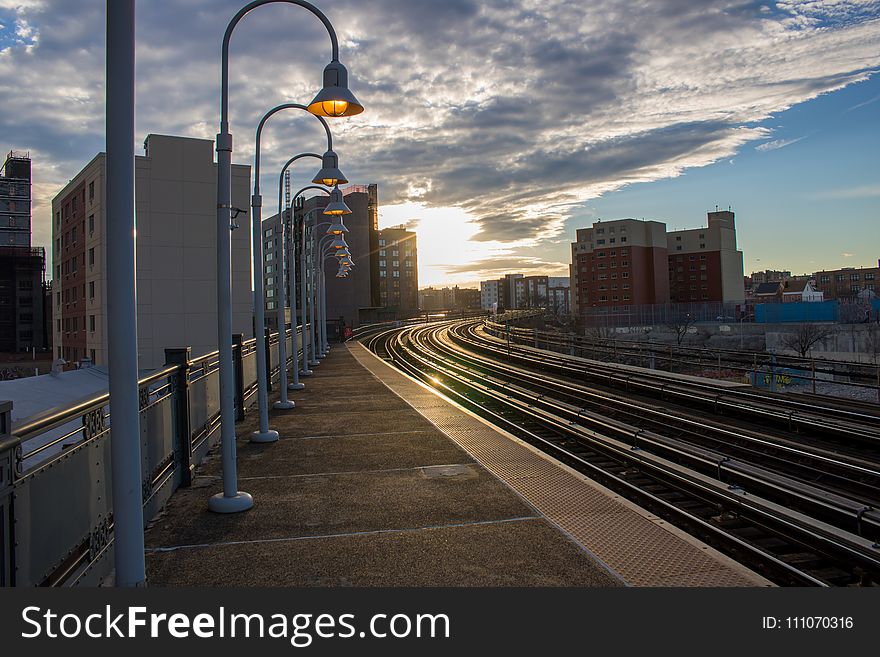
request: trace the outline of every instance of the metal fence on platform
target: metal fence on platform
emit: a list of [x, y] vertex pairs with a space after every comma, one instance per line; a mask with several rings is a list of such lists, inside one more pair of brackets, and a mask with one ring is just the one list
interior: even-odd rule
[[[107, 392], [65, 408], [57, 408], [33, 417], [13, 429], [11, 422], [12, 402], [0, 400], [0, 586], [71, 586], [100, 584], [113, 569], [113, 514], [110, 474], [110, 435], [112, 428]], [[218, 441], [220, 425], [218, 352], [192, 359], [188, 348], [166, 349], [166, 366], [140, 379], [139, 384], [144, 522], [150, 521], [178, 487], [191, 485], [195, 467]], [[255, 339], [234, 338], [236, 414], [239, 420], [257, 391]], [[273, 333], [268, 342], [270, 381], [279, 377], [278, 333]], [[292, 352], [292, 333], [289, 328], [285, 336], [292, 364], [297, 357]], [[299, 345], [303, 345], [303, 327], [298, 327]], [[307, 341], [310, 327], [304, 326]]]

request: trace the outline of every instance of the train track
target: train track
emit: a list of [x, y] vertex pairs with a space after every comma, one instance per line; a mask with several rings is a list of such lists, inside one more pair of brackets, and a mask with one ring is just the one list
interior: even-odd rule
[[[814, 408], [788, 407], [727, 391], [714, 391], [714, 410], [725, 414], [724, 422], [708, 417], [695, 399], [707, 396], [704, 384], [619, 367], [616, 375], [599, 365], [586, 377], [584, 361], [507, 343], [483, 331], [480, 320], [425, 325], [386, 331], [364, 338], [366, 346], [405, 372], [665, 518], [781, 584], [832, 586], [869, 585], [880, 581], [880, 514], [875, 509], [880, 473], [877, 440], [880, 418], [840, 407], [829, 416]], [[842, 438], [843, 426], [856, 433], [849, 443]], [[764, 427], [759, 431], [748, 425], [757, 418]]]

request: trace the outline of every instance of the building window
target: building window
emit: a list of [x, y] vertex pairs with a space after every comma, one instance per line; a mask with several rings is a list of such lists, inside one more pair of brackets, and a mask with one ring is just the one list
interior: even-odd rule
[[269, 289], [265, 291], [267, 298], [274, 298], [275, 294], [275, 290], [273, 289]]
[[273, 228], [269, 228], [264, 230], [264, 237], [268, 238], [273, 236], [274, 234], [274, 230]]
[[270, 274], [274, 272], [274, 265], [267, 265], [265, 268], [265, 273]]
[[274, 258], [274, 253], [270, 252], [271, 253], [267, 253], [265, 256], [266, 261], [272, 261]]
[[681, 236], [676, 236], [676, 241], [681, 241]]
[[386, 278], [386, 272], [384, 269], [379, 271], [379, 277], [382, 278]]
[[94, 349], [91, 349], [90, 352], [90, 357], [93, 364], [96, 364], [96, 353]]
[[621, 274], [621, 278], [624, 279], [628, 279], [630, 274], [628, 273], [630, 272], [624, 272]]
[[598, 239], [596, 242], [597, 245], [604, 245], [605, 243], [605, 239]]
[[845, 275], [841, 274], [839, 274], [835, 276], [836, 282], [844, 282], [845, 280]]
[[95, 282], [91, 280], [88, 284], [89, 294], [89, 300], [93, 300], [95, 296]]
[[392, 263], [392, 267], [397, 268], [399, 268], [400, 264], [399, 265], [399, 260], [393, 260]]
[[858, 282], [860, 280], [860, 276], [858, 273], [854, 273], [850, 275], [850, 281], [854, 282]]
[[703, 243], [701, 243], [699, 247], [701, 249], [705, 249], [706, 245]]
[[379, 239], [379, 246], [385, 246], [386, 244], [386, 240], [384, 239]]
[[77, 240], [77, 230], [76, 226], [73, 226], [71, 232], [71, 242], [75, 244]]
[[[875, 280], [875, 275], [876, 274], [868, 272], [870, 273], [865, 273], [864, 277], [866, 281], [871, 280]], [[870, 288], [868, 289], [872, 289], [874, 288]]]
[[597, 257], [604, 257], [606, 256], [606, 252], [604, 251], [600, 251], [597, 253]]
[[95, 332], [96, 328], [96, 322], [95, 315], [89, 315], [89, 328], [90, 332]]
[[90, 181], [88, 187], [88, 197], [90, 202], [94, 201], [95, 190], [94, 181]]
[[90, 267], [93, 267], [95, 263], [95, 252], [94, 248], [90, 248], [88, 254], [88, 263]]
[[626, 243], [627, 242], [627, 238], [626, 236], [622, 236], [620, 239], [621, 244], [622, 243]]
[[399, 276], [400, 272], [398, 270], [394, 270], [392, 273], [392, 277], [395, 278], [399, 278]]
[[267, 301], [266, 306], [267, 310], [273, 310], [277, 307], [274, 301]]
[[683, 250], [681, 245], [677, 245], [679, 246], [676, 246], [676, 250], [679, 251]]

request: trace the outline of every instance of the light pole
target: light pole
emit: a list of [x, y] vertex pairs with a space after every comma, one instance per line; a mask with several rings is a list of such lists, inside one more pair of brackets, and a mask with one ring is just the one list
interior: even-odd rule
[[135, 94], [135, 0], [108, 0], [106, 19], [106, 68], [107, 238], [112, 247], [107, 249], [108, 283], [108, 348], [111, 433], [111, 460], [114, 534], [115, 584], [121, 587], [146, 586], [145, 572], [138, 374], [135, 229], [135, 166], [134, 162]]
[[324, 87], [308, 106], [310, 112], [322, 116], [349, 116], [363, 112], [363, 107], [347, 88], [347, 70], [338, 60], [338, 44], [334, 28], [325, 15], [314, 6], [303, 0], [255, 0], [241, 9], [229, 23], [223, 37], [221, 57], [221, 98], [220, 129], [216, 139], [217, 161], [217, 289], [219, 372], [223, 491], [209, 499], [209, 510], [222, 513], [232, 513], [247, 510], [253, 506], [253, 498], [247, 493], [238, 491], [236, 461], [234, 395], [235, 391], [232, 352], [231, 274], [231, 248], [232, 212], [231, 187], [232, 136], [229, 131], [229, 47], [234, 28], [247, 13], [262, 5], [282, 2], [303, 7], [319, 18], [327, 30], [331, 40], [332, 52], [331, 62], [325, 67], [323, 77]]
[[[308, 107], [294, 103], [286, 103], [277, 106], [266, 113], [259, 122], [256, 132], [254, 166], [254, 183], [251, 204], [252, 214], [253, 298], [255, 325], [259, 420], [259, 429], [252, 434], [251, 441], [258, 443], [276, 442], [279, 438], [278, 431], [268, 429], [268, 377], [266, 355], [264, 275], [263, 269], [262, 202], [260, 191], [260, 164], [262, 131], [269, 118], [281, 111], [289, 109], [308, 111]], [[280, 400], [273, 405], [275, 409], [291, 409], [295, 405], [287, 399], [286, 376], [286, 324], [284, 320], [284, 293], [282, 284], [279, 302], [279, 359], [281, 367], [279, 379], [281, 389]], [[315, 177], [315, 182], [328, 178], [335, 182], [348, 182], [338, 168], [338, 159], [332, 148], [332, 137], [326, 121], [320, 116], [314, 116], [323, 124], [327, 137], [328, 147], [322, 159], [322, 168]], [[280, 214], [281, 196], [281, 185], [279, 182], [279, 215], [282, 236], [281, 278], [283, 283], [284, 221]]]
[[316, 261], [317, 283], [316, 288], [319, 329], [317, 335], [319, 358], [324, 359], [329, 351], [326, 329], [327, 316], [326, 311], [326, 279], [324, 268], [327, 261], [332, 258], [337, 258], [341, 263], [344, 259], [348, 259], [347, 269], [351, 269], [350, 253], [342, 238], [332, 235], [327, 235], [322, 239], [318, 249], [321, 255], [320, 259]]
[[[304, 214], [301, 228], [300, 251], [300, 267], [301, 305], [300, 309], [304, 328], [307, 321], [306, 255], [305, 241], [306, 237], [306, 215]], [[304, 329], [303, 334], [303, 369], [299, 370], [298, 359], [298, 348], [294, 343], [293, 352], [294, 381], [299, 384], [299, 389], [304, 385], [298, 382], [298, 376], [310, 376], [314, 373], [308, 368], [308, 347], [311, 337], [307, 342]], [[296, 280], [292, 271], [288, 277], [289, 287], [289, 294], [291, 302], [291, 316], [296, 317]], [[310, 185], [298, 190], [293, 196], [294, 200], [310, 188], [330, 194], [332, 191], [317, 185]], [[295, 262], [295, 250], [293, 246], [294, 242], [292, 236], [291, 245], [290, 261]], [[291, 234], [295, 233], [295, 223], [291, 215]], [[314, 326], [310, 326], [310, 334], [314, 331]], [[309, 212], [318, 211], [316, 209]]]
[[[304, 344], [303, 367], [302, 375], [307, 376], [313, 373], [307, 368], [319, 364], [317, 357], [317, 344], [315, 332], [315, 306], [317, 302], [317, 294], [315, 289], [315, 269], [317, 268], [315, 248], [315, 236], [318, 229], [324, 226], [328, 226], [326, 234], [335, 237], [342, 237], [347, 230], [342, 221], [342, 216], [352, 212], [344, 202], [343, 194], [338, 187], [334, 187], [327, 205], [323, 210], [323, 214], [333, 216], [334, 220], [330, 222], [316, 223], [312, 228], [310, 243], [310, 253], [312, 257], [312, 266], [309, 270], [308, 281], [312, 286], [307, 286], [306, 280], [305, 248], [302, 249], [303, 301], [303, 312], [305, 317], [306, 310], [305, 303], [306, 291], [310, 290], [308, 297], [310, 308], [312, 330], [310, 336], [313, 358], [309, 359], [305, 351], [305, 342]], [[302, 244], [305, 245], [306, 235], [306, 218], [304, 214], [303, 225]]]
[[[288, 234], [282, 211], [282, 186], [285, 173], [294, 162], [304, 157], [320, 157], [312, 153], [303, 153], [290, 158], [282, 169], [279, 178], [278, 212], [282, 231], [281, 283], [281, 296], [279, 303], [277, 319], [279, 327], [283, 327], [282, 335], [286, 333], [286, 325], [284, 295], [284, 263], [287, 263], [289, 305], [291, 313], [291, 328], [292, 338], [291, 343], [293, 370], [293, 381], [287, 384], [287, 367], [286, 340], [280, 340], [281, 348], [279, 352], [280, 370], [279, 380], [281, 388], [280, 400], [273, 405], [277, 409], [294, 408], [294, 403], [287, 398], [287, 390], [302, 390], [305, 386], [299, 380], [298, 364], [299, 341], [296, 322], [296, 263], [293, 246], [294, 225], [292, 209], [287, 209], [290, 213], [291, 229]], [[315, 185], [302, 188], [293, 198], [295, 198], [305, 190], [313, 188], [330, 193], [325, 188]]]

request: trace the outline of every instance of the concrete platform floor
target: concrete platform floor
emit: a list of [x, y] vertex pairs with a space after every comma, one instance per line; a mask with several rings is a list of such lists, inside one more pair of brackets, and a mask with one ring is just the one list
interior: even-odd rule
[[270, 411], [270, 427], [281, 432], [281, 441], [263, 446], [247, 442], [258, 421], [254, 409], [238, 427], [239, 488], [254, 495], [255, 508], [237, 515], [217, 515], [206, 510], [209, 496], [221, 490], [219, 448], [198, 468], [193, 487], [178, 490], [146, 532], [147, 578], [151, 586], [619, 586], [623, 582], [476, 461], [457, 444], [364, 368], [343, 345], [337, 345], [305, 382], [305, 390], [289, 393], [297, 407], [291, 411]]

